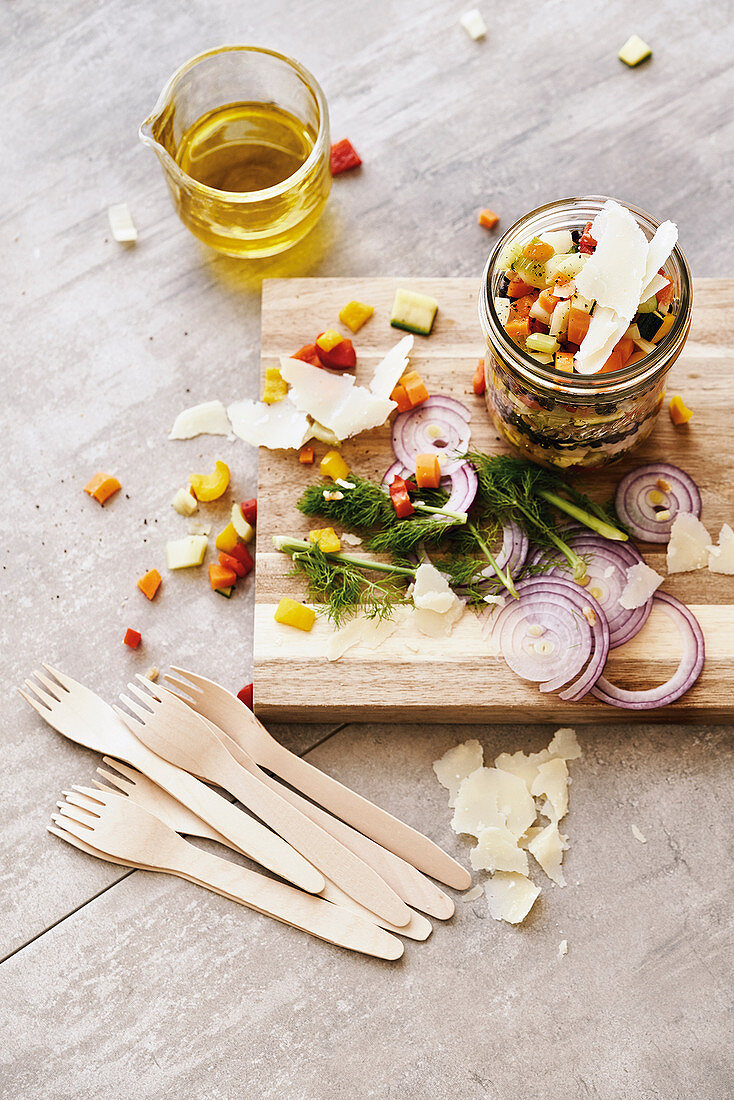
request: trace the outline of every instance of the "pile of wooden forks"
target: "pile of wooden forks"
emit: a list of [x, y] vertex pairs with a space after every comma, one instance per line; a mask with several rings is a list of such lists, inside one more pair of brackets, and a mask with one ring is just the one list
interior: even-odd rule
[[[455, 903], [431, 879], [463, 891], [470, 885], [470, 874], [434, 842], [280, 745], [236, 696], [213, 681], [177, 667], [166, 688], [140, 676], [119, 699], [123, 705], [111, 707], [89, 688], [46, 664], [20, 693], [47, 723], [74, 742], [101, 753], [109, 770], [97, 768], [105, 781], [67, 791], [49, 831], [83, 851], [114, 863], [177, 875], [278, 920], [346, 948], [392, 961], [403, 955], [402, 937], [424, 941], [433, 929], [425, 914], [444, 921], [452, 916]], [[276, 879], [195, 846], [182, 835], [212, 839], [267, 869]], [[236, 804], [210, 784], [235, 797]]]

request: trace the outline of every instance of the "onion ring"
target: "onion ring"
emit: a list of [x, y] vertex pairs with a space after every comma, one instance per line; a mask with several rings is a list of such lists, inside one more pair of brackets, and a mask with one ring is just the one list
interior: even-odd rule
[[[448, 499], [443, 507], [449, 511], [460, 512], [467, 512], [474, 500], [478, 489], [478, 478], [473, 466], [463, 460], [453, 472], [442, 477], [441, 486], [449, 495]], [[415, 471], [408, 468], [401, 461], [395, 461], [385, 473], [382, 480], [383, 487], [388, 488], [394, 477], [398, 476], [406, 479], [415, 478]]]
[[[615, 506], [622, 523], [626, 525], [635, 537], [650, 543], [667, 543], [677, 514], [684, 512], [700, 517], [702, 504], [698, 487], [688, 474], [675, 466], [663, 463], [656, 463], [636, 468], [619, 481], [615, 494]], [[651, 494], [658, 494], [651, 500]]]
[[[471, 435], [469, 425], [471, 414], [463, 404], [451, 397], [435, 395], [430, 397], [419, 406], [396, 417], [392, 432], [392, 446], [397, 459], [408, 469], [414, 469], [418, 454], [434, 454], [439, 458], [443, 475], [447, 475], [455, 471], [464, 460], [460, 457], [467, 449]], [[434, 426], [438, 431], [437, 436], [428, 430]]]

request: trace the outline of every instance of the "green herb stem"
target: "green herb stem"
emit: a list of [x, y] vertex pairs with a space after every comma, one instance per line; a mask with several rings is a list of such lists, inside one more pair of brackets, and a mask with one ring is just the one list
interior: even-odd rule
[[415, 511], [427, 514], [431, 514], [445, 517], [455, 523], [462, 524], [466, 524], [468, 516], [466, 512], [456, 512], [443, 508], [435, 507], [427, 505], [422, 502], [415, 502], [413, 505]]
[[[322, 552], [324, 557], [328, 560], [349, 565], [361, 570], [389, 573], [415, 578], [415, 569], [397, 565], [393, 565], [338, 552]], [[314, 544], [305, 540], [294, 539], [287, 536], [273, 536], [273, 544], [275, 549], [295, 557], [301, 554], [310, 552], [313, 548]]]
[[502, 584], [510, 593], [515, 598], [519, 598], [519, 594], [508, 571], [503, 571], [498, 565], [489, 548], [474, 524], [469, 524], [469, 528], [482, 552], [490, 564], [495, 573]]
[[554, 493], [544, 489], [538, 489], [538, 495], [558, 509], [564, 512], [607, 539], [615, 541], [627, 541], [629, 536], [624, 532], [613, 526], [604, 520], [579, 507], [566, 499]]

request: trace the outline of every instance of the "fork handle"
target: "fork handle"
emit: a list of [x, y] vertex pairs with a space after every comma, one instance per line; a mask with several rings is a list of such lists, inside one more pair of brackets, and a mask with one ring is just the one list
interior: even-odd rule
[[403, 943], [386, 931], [341, 907], [273, 880], [182, 841], [184, 845], [175, 863], [165, 869], [175, 874], [194, 879], [202, 886], [259, 912], [337, 945], [379, 958], [393, 960], [403, 954]]

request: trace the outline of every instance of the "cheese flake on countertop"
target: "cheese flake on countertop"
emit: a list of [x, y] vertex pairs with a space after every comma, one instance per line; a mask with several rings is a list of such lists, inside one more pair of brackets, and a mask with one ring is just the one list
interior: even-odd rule
[[504, 824], [499, 826], [490, 826], [481, 832], [476, 846], [470, 851], [470, 861], [473, 869], [493, 872], [502, 871], [513, 871], [527, 876], [530, 869], [526, 852], [518, 847], [517, 839]]
[[530, 793], [538, 772], [539, 766], [553, 759], [573, 760], [582, 757], [582, 751], [573, 728], [562, 727], [557, 730], [547, 748], [528, 755], [519, 750], [513, 754], [501, 753], [494, 762], [496, 768], [512, 773], [522, 779]]
[[449, 791], [449, 806], [453, 808], [461, 785], [464, 779], [483, 765], [483, 750], [481, 745], [478, 741], [473, 739], [456, 746], [448, 751], [439, 759], [433, 762], [433, 769], [440, 784]]
[[719, 536], [719, 546], [707, 546], [708, 562], [708, 567], [711, 572], [722, 574], [734, 574], [734, 531], [729, 524], [723, 524]]
[[357, 615], [329, 638], [326, 649], [326, 656], [329, 661], [335, 661], [342, 657], [347, 651], [355, 646], [360, 645], [372, 650], [376, 649], [397, 630], [403, 617], [396, 614], [395, 618], [379, 620], [369, 618], [364, 615]]
[[662, 583], [664, 578], [644, 562], [640, 562], [626, 569], [627, 583], [619, 598], [619, 604], [624, 608], [630, 610], [640, 607], [646, 603]]
[[246, 442], [254, 446], [264, 446], [270, 449], [299, 449], [310, 436], [310, 426], [308, 418], [304, 412], [298, 410], [287, 396], [281, 401], [271, 405], [246, 399], [230, 404], [227, 409], [233, 432]]
[[568, 811], [568, 770], [565, 760], [557, 758], [540, 765], [538, 769], [538, 773], [532, 785], [531, 792], [534, 797], [546, 796], [547, 801], [542, 808], [541, 812], [556, 822], [560, 821]]
[[558, 953], [559, 959], [568, 954], [568, 943], [565, 939], [559, 942], [558, 949]]
[[479, 10], [477, 9], [471, 9], [462, 14], [460, 18], [460, 24], [472, 40], [476, 41], [486, 36], [487, 30], [486, 24]]
[[647, 844], [647, 839], [634, 822], [631, 826], [631, 830], [634, 837], [642, 844]]
[[566, 887], [566, 882], [562, 869], [563, 854], [568, 848], [568, 837], [560, 833], [556, 822], [552, 822], [532, 838], [528, 844], [528, 849], [548, 877], [555, 883], [561, 887]]
[[369, 386], [370, 391], [378, 398], [389, 399], [397, 383], [408, 365], [408, 357], [414, 343], [413, 335], [409, 334], [390, 350], [376, 368]]
[[512, 774], [493, 768], [480, 767], [462, 781], [457, 795], [452, 826], [455, 832], [472, 835], [477, 839], [487, 827], [505, 825], [516, 838], [521, 837], [535, 820], [536, 810], [534, 802], [522, 780]]
[[485, 892], [490, 913], [493, 919], [515, 924], [521, 923], [528, 914], [540, 892], [540, 888], [536, 886], [524, 875], [512, 872], [498, 872], [485, 884]]
[[702, 522], [691, 513], [680, 512], [675, 516], [667, 549], [667, 568], [669, 574], [692, 571], [706, 567], [709, 560], [709, 548], [712, 542], [711, 537]]
[[129, 207], [127, 203], [119, 203], [108, 207], [108, 219], [113, 236], [116, 241], [122, 243], [132, 243], [137, 241], [138, 234]]
[[215, 400], [188, 408], [179, 413], [168, 436], [169, 440], [181, 440], [193, 438], [201, 434], [218, 435], [228, 435], [232, 429], [226, 410], [221, 401]]
[[471, 902], [479, 898], [484, 892], [484, 888], [481, 884], [477, 884], [472, 887], [462, 896], [462, 900], [466, 903]]

